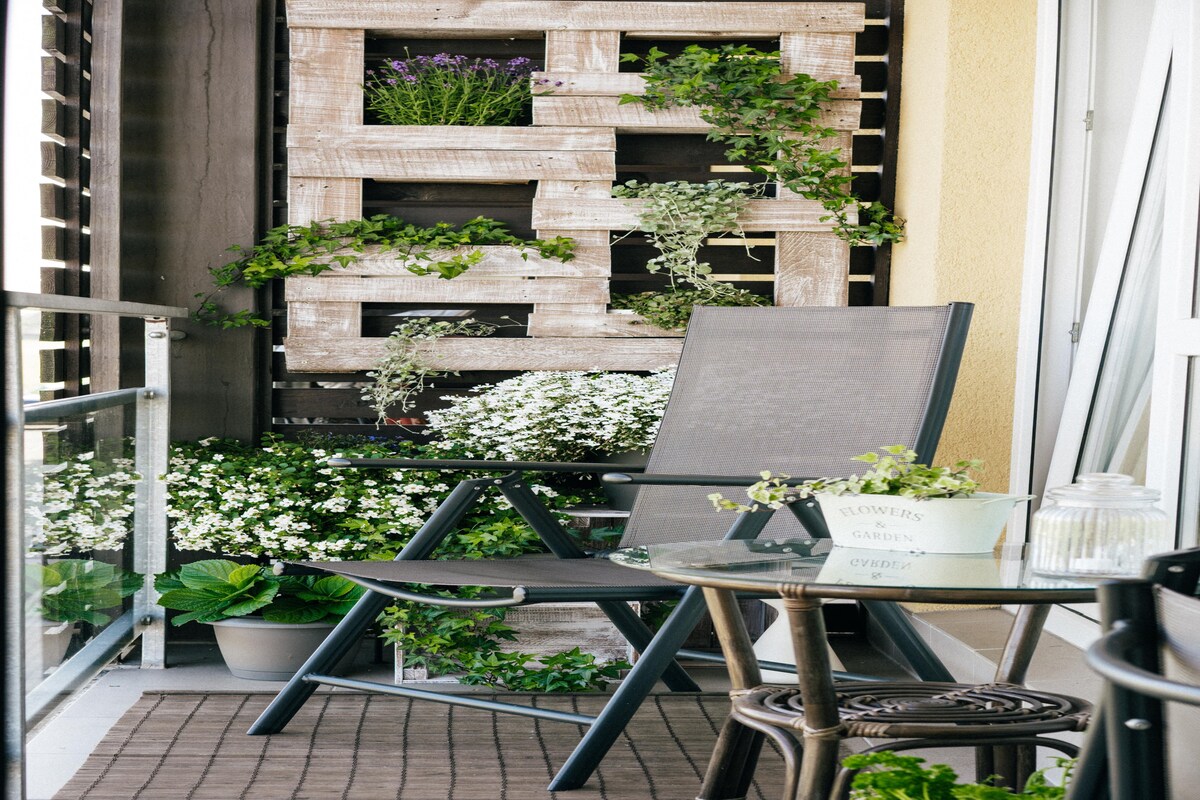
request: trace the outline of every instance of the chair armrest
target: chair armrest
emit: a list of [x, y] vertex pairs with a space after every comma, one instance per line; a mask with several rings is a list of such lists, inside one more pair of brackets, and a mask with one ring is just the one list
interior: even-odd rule
[[[622, 484], [714, 486], [718, 487], [739, 486], [750, 486], [763, 480], [762, 476], [717, 476], [709, 475], [639, 474], [627, 474], [631, 471], [607, 472], [601, 477], [604, 483]], [[781, 483], [790, 486], [801, 485], [807, 478], [790, 478]]]
[[[454, 471], [470, 470], [503, 471], [602, 473], [611, 471], [614, 464], [576, 462], [493, 461], [489, 460], [435, 459], [339, 458], [329, 458], [326, 463], [332, 467], [382, 468], [399, 469], [424, 469]], [[640, 467], [622, 467], [629, 472], [640, 472]]]

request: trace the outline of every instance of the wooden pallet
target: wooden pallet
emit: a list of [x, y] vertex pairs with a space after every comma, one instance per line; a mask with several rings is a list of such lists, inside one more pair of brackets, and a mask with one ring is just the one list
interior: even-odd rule
[[[610, 232], [636, 229], [636, 212], [624, 201], [612, 198], [617, 133], [699, 133], [709, 130], [693, 108], [652, 112], [638, 104], [619, 105], [619, 95], [643, 91], [640, 75], [618, 72], [622, 36], [691, 39], [779, 37], [785, 71], [840, 81], [836, 98], [824, 110], [821, 123], [841, 132], [838, 144], [849, 161], [852, 132], [859, 127], [859, 81], [854, 74], [854, 35], [864, 27], [864, 7], [858, 3], [751, 2], [541, 2], [537, 0], [455, 0], [431, 4], [390, 0], [286, 0], [290, 28], [289, 222], [362, 217], [362, 180], [430, 182], [538, 182], [531, 216], [539, 237], [567, 236], [577, 240], [577, 258], [565, 264], [531, 255], [526, 261], [513, 248], [485, 248], [484, 261], [453, 281], [411, 275], [389, 255], [370, 255], [350, 268], [287, 281], [288, 335], [284, 342], [289, 370], [303, 372], [348, 372], [372, 369], [383, 352], [385, 339], [362, 337], [363, 302], [440, 302], [532, 304], [527, 338], [442, 340], [428, 347], [432, 365], [449, 370], [583, 369], [642, 370], [665, 366], [677, 360], [680, 341], [629, 313], [609, 311]], [[364, 126], [362, 90], [367, 35], [450, 38], [545, 38], [545, 68], [534, 78], [547, 80], [534, 98], [532, 127]], [[747, 232], [773, 232], [775, 240], [775, 298], [778, 305], [844, 305], [847, 301], [849, 247], [832, 234], [819, 205], [782, 191], [777, 199], [752, 201], [741, 223]]]

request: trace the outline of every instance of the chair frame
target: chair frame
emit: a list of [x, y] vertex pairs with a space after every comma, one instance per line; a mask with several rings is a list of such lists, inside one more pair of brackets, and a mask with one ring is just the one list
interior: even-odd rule
[[[660, 678], [671, 691], [700, 691], [698, 686], [675, 659], [689, 652], [680, 648], [707, 609], [699, 587], [633, 592], [625, 588], [566, 588], [549, 591], [517, 588], [509, 595], [466, 600], [416, 594], [385, 583], [352, 578], [369, 589], [248, 730], [249, 736], [280, 733], [319, 685], [400, 696], [588, 726], [586, 734], [548, 786], [551, 791], [579, 788], [588, 780]], [[333, 667], [395, 598], [451, 607], [496, 607], [558, 601], [594, 601], [641, 656], [597, 716], [552, 711], [482, 698], [332, 676]], [[524, 482], [523, 472], [609, 473], [608, 482], [667, 485], [748, 486], [762, 479], [758, 476], [642, 475], [627, 466], [615, 473], [612, 464], [467, 460], [369, 459], [330, 459], [329, 464], [337, 467], [505, 471], [503, 476], [461, 480], [394, 560], [427, 560], [466, 512], [483, 498], [486, 489], [497, 489], [529, 524], [555, 557], [571, 559], [593, 555], [580, 548]], [[938, 362], [914, 449], [920, 460], [932, 458], [947, 415], [973, 309], [970, 303], [952, 303]], [[921, 680], [952, 681], [952, 676], [895, 603], [877, 601], [864, 604], [880, 620]], [[680, 602], [657, 633], [650, 631], [624, 601], [678, 598]], [[753, 539], [761, 532], [773, 515], [770, 511], [736, 516], [724, 539]], [[787, 506], [813, 537], [829, 536], [819, 511], [802, 502]], [[310, 570], [287, 564], [276, 566], [281, 573]], [[768, 668], [795, 671], [793, 665], [765, 664]], [[865, 676], [842, 674], [843, 679], [871, 680]]]
[[1104, 635], [1087, 650], [1087, 663], [1106, 680], [1103, 695], [1084, 745], [1068, 794], [1069, 800], [1143, 800], [1167, 797], [1164, 700], [1200, 706], [1200, 687], [1166, 679], [1161, 673], [1159, 625], [1155, 599], [1155, 586], [1190, 596], [1195, 594], [1200, 580], [1200, 548], [1159, 554], [1147, 560], [1143, 579], [1105, 582], [1098, 587]]

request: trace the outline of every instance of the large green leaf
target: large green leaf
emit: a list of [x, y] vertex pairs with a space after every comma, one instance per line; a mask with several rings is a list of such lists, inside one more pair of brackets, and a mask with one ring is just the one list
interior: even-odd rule
[[[210, 588], [226, 591], [233, 582], [229, 579], [237, 572], [245, 567], [227, 560], [213, 559], [194, 562], [183, 566], [179, 572], [179, 580], [187, 587], [191, 589], [205, 589]], [[253, 568], [261, 570], [260, 566]]]
[[323, 607], [308, 603], [296, 597], [281, 597], [273, 603], [263, 613], [264, 619], [271, 622], [291, 624], [301, 624], [315, 622], [322, 620], [329, 615]]

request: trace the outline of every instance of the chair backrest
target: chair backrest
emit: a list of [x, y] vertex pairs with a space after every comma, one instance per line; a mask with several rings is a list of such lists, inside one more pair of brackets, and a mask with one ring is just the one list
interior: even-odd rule
[[[1196, 595], [1200, 566], [1200, 548], [1158, 555], [1146, 561], [1146, 580], [1112, 582], [1101, 585], [1099, 592], [1106, 635], [1089, 650], [1089, 663], [1107, 679], [1102, 706], [1106, 729], [1093, 733], [1106, 739], [1108, 780], [1095, 776], [1086, 763], [1079, 768], [1089, 784], [1102, 779], [1115, 800], [1130, 800], [1154, 797], [1188, 800], [1197, 796], [1200, 780], [1200, 688], [1200, 599]], [[1072, 789], [1072, 797], [1089, 796]]]
[[[797, 477], [840, 476], [854, 472], [853, 456], [897, 443], [911, 446], [925, 461], [933, 457], [950, 401], [973, 306], [961, 302], [939, 307], [696, 308], [691, 320], [673, 389], [647, 468], [646, 474], [753, 475], [765, 470]], [[718, 490], [730, 498], [744, 498], [743, 488], [641, 486], [621, 545], [721, 539], [729, 530], [733, 514], [716, 514], [706, 496]], [[794, 534], [801, 531], [792, 514], [777, 514], [762, 535]]]

